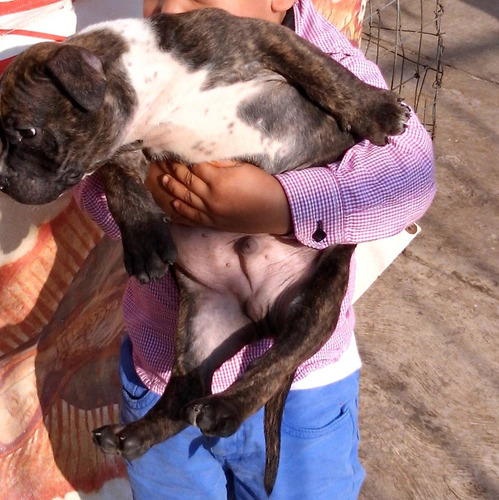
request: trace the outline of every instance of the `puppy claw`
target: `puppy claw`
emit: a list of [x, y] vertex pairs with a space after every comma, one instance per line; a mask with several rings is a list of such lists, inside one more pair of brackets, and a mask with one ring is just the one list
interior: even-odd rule
[[119, 452], [116, 441], [116, 437], [117, 433], [123, 429], [123, 426], [115, 425], [109, 425], [98, 428], [92, 431], [93, 436], [92, 437], [95, 444], [99, 446], [102, 451], [106, 453], [116, 454]]

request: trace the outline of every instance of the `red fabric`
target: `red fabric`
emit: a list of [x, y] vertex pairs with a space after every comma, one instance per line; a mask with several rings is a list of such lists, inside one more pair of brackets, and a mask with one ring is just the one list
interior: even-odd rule
[[0, 15], [7, 15], [20, 12], [26, 11], [56, 3], [61, 0], [14, 0], [7, 2], [0, 2]]

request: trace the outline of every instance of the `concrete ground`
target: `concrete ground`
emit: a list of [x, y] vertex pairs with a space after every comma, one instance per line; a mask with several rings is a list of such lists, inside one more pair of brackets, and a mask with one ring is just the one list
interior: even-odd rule
[[[499, 499], [499, 341], [499, 257], [498, 253], [499, 213], [499, 128], [497, 122], [499, 98], [499, 4], [496, 0], [445, 0], [442, 21], [445, 48], [443, 85], [438, 98], [437, 123], [435, 142], [436, 173], [439, 190], [433, 205], [421, 222], [423, 232], [357, 303], [357, 338], [364, 364], [361, 379], [361, 457], [368, 475], [361, 496], [363, 500], [444, 499]], [[425, 8], [433, 10], [435, 0], [424, 0]]]

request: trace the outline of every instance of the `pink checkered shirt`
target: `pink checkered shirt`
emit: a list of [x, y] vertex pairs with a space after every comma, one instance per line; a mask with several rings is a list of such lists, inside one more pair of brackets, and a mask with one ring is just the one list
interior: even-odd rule
[[[413, 114], [403, 135], [391, 139], [388, 145], [379, 148], [366, 141], [351, 148], [339, 162], [326, 166], [285, 173], [278, 176], [288, 198], [294, 225], [294, 235], [302, 244], [319, 249], [338, 243], [358, 243], [395, 235], [422, 216], [432, 201], [435, 192], [433, 155], [431, 141], [421, 124]], [[174, 355], [174, 338], [179, 298], [177, 289], [169, 273], [163, 280], [142, 286], [134, 278], [130, 279], [124, 297], [123, 311], [127, 330], [133, 344], [133, 358], [137, 373], [145, 385], [154, 392], [162, 393], [169, 379]], [[343, 35], [316, 12], [310, 0], [302, 0], [294, 5], [296, 33], [317, 46], [369, 84], [380, 87], [387, 87], [378, 68], [353, 47]], [[337, 327], [321, 350], [299, 367], [294, 381], [300, 380], [312, 372], [336, 362], [349, 345], [353, 332], [355, 320], [352, 305], [355, 266], [353, 266], [347, 293], [343, 302]], [[106, 200], [97, 177], [91, 176], [83, 181], [75, 190], [75, 196], [80, 205], [102, 228], [110, 237], [119, 237], [119, 231], [108, 210]], [[263, 354], [271, 345], [271, 340], [263, 340], [245, 347], [216, 371], [211, 385], [214, 393], [224, 390], [234, 382], [250, 361]], [[318, 244], [312, 236], [320, 220], [327, 237]]]

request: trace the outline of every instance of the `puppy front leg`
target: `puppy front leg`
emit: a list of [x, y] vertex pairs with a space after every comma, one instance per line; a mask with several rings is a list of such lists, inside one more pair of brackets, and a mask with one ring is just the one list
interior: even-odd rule
[[142, 283], [161, 278], [165, 273], [169, 265], [175, 263], [177, 252], [169, 230], [169, 223], [161, 209], [157, 206], [143, 182], [148, 166], [147, 161], [141, 150], [117, 154], [110, 162], [99, 169], [99, 174], [103, 182], [109, 208], [121, 231], [124, 254], [125, 267], [130, 276], [134, 276]]
[[308, 42], [296, 36], [289, 29], [281, 29], [274, 34], [264, 33], [268, 36], [255, 37], [263, 47], [265, 63], [269, 68], [285, 77], [290, 83], [304, 92], [309, 99], [334, 117], [344, 131], [351, 132], [356, 140], [368, 139], [375, 144], [386, 145], [388, 136], [399, 135], [405, 130], [405, 125], [410, 115], [408, 107], [404, 105], [394, 92], [374, 87], [363, 82], [346, 68]]

